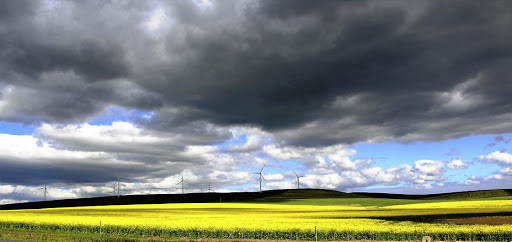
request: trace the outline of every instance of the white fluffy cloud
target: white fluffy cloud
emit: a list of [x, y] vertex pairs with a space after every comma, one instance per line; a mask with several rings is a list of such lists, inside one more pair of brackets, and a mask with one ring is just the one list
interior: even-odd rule
[[478, 159], [492, 163], [497, 163], [507, 165], [512, 165], [512, 154], [502, 151], [495, 151], [487, 155], [482, 155], [478, 156]]
[[502, 180], [503, 178], [503, 176], [499, 174], [494, 174], [489, 176], [488, 176], [483, 179], [484, 181], [495, 180]]
[[29, 135], [16, 135], [0, 134], [0, 159], [9, 160], [16, 160], [22, 163], [46, 163], [54, 161], [60, 161], [65, 160], [69, 162], [86, 162], [92, 165], [102, 163], [106, 161], [113, 162], [121, 162], [123, 161], [116, 160], [114, 156], [104, 152], [75, 151], [55, 148], [49, 143]]
[[403, 180], [408, 181], [418, 184], [427, 184], [428, 182], [439, 181], [444, 180], [444, 176], [441, 175], [445, 172], [444, 163], [440, 161], [428, 160], [419, 160], [414, 162], [414, 166], [402, 165], [402, 171], [408, 175]]
[[508, 168], [500, 169], [498, 172], [500, 173], [507, 176], [512, 176], [512, 169], [507, 167]]
[[361, 173], [375, 181], [376, 183], [391, 184], [395, 184], [399, 182], [400, 180], [400, 175], [397, 169], [389, 169], [386, 171], [379, 167], [371, 167], [373, 168], [363, 169]]
[[303, 147], [289, 146], [279, 147], [275, 145], [265, 145], [263, 148], [264, 153], [275, 159], [282, 160], [288, 160], [292, 159], [303, 160], [313, 158], [320, 156], [325, 157], [333, 157], [352, 156], [356, 154], [356, 151], [352, 149], [348, 149], [345, 145], [335, 145], [324, 147], [317, 148], [311, 147]]
[[329, 159], [332, 160], [337, 167], [342, 170], [356, 170], [357, 168], [356, 164], [350, 160], [350, 158], [346, 156], [329, 156]]
[[371, 159], [359, 159], [352, 161], [350, 157], [356, 154], [356, 150], [350, 149], [343, 145], [335, 145], [317, 148], [313, 147], [279, 146], [273, 144], [269, 145], [265, 145], [262, 149], [263, 153], [274, 159], [281, 160], [292, 160], [300, 163], [310, 168], [310, 172], [322, 175], [327, 175], [335, 173], [339, 173], [345, 171], [351, 171], [369, 166], [371, 163]]
[[451, 169], [464, 169], [468, 167], [468, 164], [461, 161], [463, 160], [459, 159], [452, 159], [447, 165], [448, 168]]
[[69, 149], [91, 151], [98, 151], [124, 153], [147, 154], [160, 155], [169, 153], [169, 144], [179, 143], [180, 135], [173, 135], [157, 134], [146, 130], [131, 123], [127, 122], [118, 121], [108, 125], [91, 125], [86, 123], [62, 126], [44, 124], [36, 131], [45, 138], [59, 144], [64, 145]]
[[9, 185], [1, 185], [0, 188], [0, 195], [9, 194], [14, 192], [15, 190], [15, 186]]
[[262, 147], [265, 139], [270, 135], [260, 130], [255, 128], [241, 127], [236, 128], [230, 129], [233, 139], [237, 139], [241, 136], [245, 136], [245, 143], [241, 144], [236, 144], [228, 146], [226, 150], [233, 152], [244, 152], [253, 151]]
[[263, 150], [266, 154], [275, 159], [283, 160], [298, 159], [302, 158], [302, 155], [295, 149], [290, 147], [280, 148], [279, 148], [274, 145], [264, 145]]
[[443, 162], [439, 161], [429, 160], [419, 160], [414, 163], [414, 168], [420, 172], [421, 174], [429, 176], [439, 175], [443, 173], [444, 171], [444, 166]]
[[477, 177], [473, 175], [474, 176], [472, 176], [465, 181], [461, 183], [469, 186], [474, 185], [479, 185], [481, 183]]
[[345, 189], [365, 187], [376, 185], [396, 185], [402, 182], [410, 182], [414, 184], [421, 184], [420, 188], [423, 189], [433, 186], [426, 181], [438, 181], [444, 178], [440, 176], [433, 176], [429, 178], [415, 170], [411, 165], [402, 165], [385, 170], [380, 167], [374, 167], [355, 170], [336, 172], [324, 174], [319, 174], [309, 175], [300, 180], [309, 187], [337, 187], [337, 189]]
[[431, 184], [425, 183], [427, 184], [416, 184], [414, 187], [417, 189], [421, 190], [425, 190], [432, 189], [433, 188], [432, 184]]
[[0, 199], [0, 204], [8, 204], [19, 203], [28, 202], [28, 200], [23, 200], [7, 199]]
[[319, 175], [309, 175], [301, 179], [301, 183], [305, 184], [308, 187], [323, 187], [327, 189], [335, 189], [344, 185], [348, 185], [347, 182], [350, 181], [364, 183], [365, 178], [358, 173], [353, 174], [355, 175], [350, 175], [349, 179], [348, 176], [349, 174], [345, 177], [337, 173], [331, 173], [333, 174]]
[[281, 174], [264, 174], [264, 178], [268, 181], [279, 181], [284, 179], [284, 176]]
[[66, 139], [70, 140], [104, 144], [105, 143], [138, 143], [140, 144], [145, 143], [150, 144], [165, 141], [165, 139], [153, 136], [147, 133], [141, 128], [136, 127], [134, 124], [128, 122], [118, 121], [113, 123], [110, 125], [91, 125], [86, 123], [78, 125], [57, 126], [48, 124], [44, 124], [37, 130], [42, 134], [50, 137], [53, 139], [62, 140]]

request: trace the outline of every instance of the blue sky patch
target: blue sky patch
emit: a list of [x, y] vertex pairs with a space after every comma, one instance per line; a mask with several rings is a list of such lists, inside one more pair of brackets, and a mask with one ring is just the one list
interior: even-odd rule
[[146, 120], [151, 118], [153, 115], [153, 113], [134, 109], [128, 110], [117, 107], [112, 106], [107, 108], [104, 112], [97, 116], [87, 121], [86, 122], [92, 125], [109, 125], [116, 121], [132, 122], [137, 120], [144, 119]]
[[6, 122], [0, 121], [0, 133], [14, 135], [31, 135], [37, 127], [33, 125], [26, 125], [19, 123]]

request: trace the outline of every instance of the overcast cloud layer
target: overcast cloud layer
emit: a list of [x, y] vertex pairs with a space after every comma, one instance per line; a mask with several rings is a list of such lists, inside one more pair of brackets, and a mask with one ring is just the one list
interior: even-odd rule
[[[257, 162], [264, 155], [277, 161], [292, 160], [316, 172], [303, 181], [311, 187], [322, 186], [335, 189], [380, 184], [397, 185], [407, 181], [412, 186], [442, 182], [445, 169], [462, 170], [468, 167], [468, 162], [455, 158], [445, 162], [424, 159], [387, 170], [371, 166], [371, 161], [353, 160], [348, 145], [360, 142], [396, 142], [435, 141], [472, 135], [512, 133], [512, 31], [512, 2], [506, 1], [183, 1], [2, 1], [0, 7], [0, 121], [38, 126], [34, 135], [16, 136], [3, 134], [2, 142], [0, 182], [11, 184], [1, 188], [8, 193], [17, 185], [29, 187], [44, 183], [67, 184], [89, 184], [91, 189], [72, 194], [102, 194], [100, 185], [112, 180], [112, 171], [150, 189], [163, 189], [178, 181], [184, 169], [198, 180], [223, 180], [232, 185], [257, 181], [242, 170], [246, 167], [263, 165], [264, 161]], [[148, 112], [147, 116], [134, 115], [129, 122], [118, 122], [111, 125], [90, 125], [86, 122], [113, 107]], [[498, 150], [474, 159], [504, 166], [493, 179], [510, 177], [508, 152]], [[231, 145], [217, 146], [237, 136], [242, 129], [248, 140]], [[275, 181], [286, 179], [275, 174]]]

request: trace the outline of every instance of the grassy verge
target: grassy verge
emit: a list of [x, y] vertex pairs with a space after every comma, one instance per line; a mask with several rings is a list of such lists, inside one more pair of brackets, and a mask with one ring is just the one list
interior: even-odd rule
[[31, 231], [16, 229], [0, 229], [0, 240], [7, 240], [30, 241], [54, 241], [59, 242], [76, 241], [81, 242], [100, 241], [113, 242], [128, 241], [126, 242], [135, 241], [141, 241], [140, 239], [124, 237], [101, 237], [97, 234], [88, 233], [86, 234], [76, 234], [59, 232], [37, 231]]
[[[163, 242], [161, 241], [170, 242], [192, 242], [196, 241], [201, 242], [217, 242], [221, 241], [234, 242], [254, 242], [267, 241], [269, 240], [246, 239], [224, 239], [182, 238], [147, 237], [136, 238], [122, 237], [111, 238], [109, 237], [100, 237], [96, 234], [83, 234], [79, 235], [73, 234], [68, 234], [56, 232], [29, 231], [19, 230], [12, 230], [0, 229], [0, 240], [32, 241], [40, 241], [65, 242], [69, 241], [86, 242], [94, 242], [98, 241], [105, 242], [125, 242], [154, 241]], [[294, 240], [298, 242], [307, 242], [307, 240]], [[289, 240], [275, 240], [278, 241], [291, 241]], [[356, 241], [361, 242], [361, 240], [349, 240], [352, 241]], [[418, 240], [410, 240], [414, 242]], [[347, 239], [342, 241], [348, 241]], [[388, 239], [386, 242], [390, 242]]]
[[[39, 226], [35, 230], [28, 227], [17, 227], [17, 229], [10, 229], [4, 228], [0, 229], [1, 239], [32, 241], [184, 241], [207, 240], [229, 241], [248, 240], [287, 240], [314, 241], [315, 236], [313, 232], [309, 231], [272, 231], [250, 230], [203, 230], [199, 229], [177, 230], [146, 229], [140, 228], [110, 227], [101, 238], [98, 233], [84, 232], [88, 228], [81, 227], [65, 226], [48, 225], [44, 226]], [[318, 240], [329, 241], [373, 240], [384, 241], [416, 241], [421, 239], [424, 235], [423, 231], [403, 232], [396, 233], [392, 232], [360, 231], [339, 231], [329, 230], [318, 232]], [[431, 235], [433, 239], [445, 241], [449, 240], [478, 241], [509, 241], [512, 236], [511, 232], [499, 232], [490, 234], [480, 231], [471, 231], [466, 233], [439, 232]]]
[[152, 241], [181, 242], [188, 241], [192, 241], [191, 239], [181, 238], [150, 237], [139, 237], [119, 236], [121, 235], [114, 236], [106, 234], [107, 235], [100, 236], [96, 233], [79, 233], [81, 234], [73, 233], [58, 232], [52, 231], [51, 232], [45, 231], [29, 231], [22, 229], [10, 229], [0, 228], [0, 240], [30, 241], [38, 241], [67, 242], [71, 241], [82, 242], [94, 242], [98, 241], [105, 242], [129, 242]]

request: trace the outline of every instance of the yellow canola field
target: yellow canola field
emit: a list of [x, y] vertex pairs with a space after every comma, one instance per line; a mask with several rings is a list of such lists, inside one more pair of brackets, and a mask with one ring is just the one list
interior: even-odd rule
[[311, 233], [316, 225], [321, 232], [336, 231], [340, 233], [377, 234], [422, 234], [443, 236], [447, 234], [488, 234], [492, 235], [501, 234], [507, 236], [512, 234], [512, 225], [458, 225], [439, 223], [422, 223], [407, 221], [386, 220], [386, 217], [397, 216], [442, 214], [459, 213], [479, 213], [512, 212], [512, 201], [508, 200], [485, 201], [439, 202], [378, 207], [327, 206], [309, 205], [289, 205], [267, 204], [237, 203], [206, 203], [108, 206], [22, 210], [0, 211], [0, 223], [4, 224], [13, 223], [18, 223], [38, 225], [58, 225], [76, 227], [99, 227], [100, 220], [104, 226], [113, 226], [131, 228], [137, 231], [148, 230], [177, 230], [184, 231], [188, 230], [217, 231], [266, 231], [270, 232], [289, 231]]

